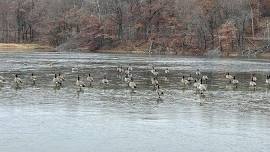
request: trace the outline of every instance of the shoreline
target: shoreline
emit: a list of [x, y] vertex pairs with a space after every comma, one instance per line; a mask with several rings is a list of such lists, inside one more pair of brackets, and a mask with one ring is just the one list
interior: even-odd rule
[[259, 54], [255, 56], [244, 56], [238, 54], [240, 53], [231, 53], [227, 56], [220, 56], [198, 55], [194, 55], [186, 53], [187, 54], [182, 54], [181, 52], [176, 54], [175, 52], [171, 52], [157, 53], [152, 53], [150, 54], [144, 51], [135, 51], [113, 50], [98, 50], [89, 52], [89, 51], [84, 50], [80, 50], [76, 52], [91, 53], [101, 53], [118, 54], [126, 54], [149, 55], [173, 56], [191, 57], [199, 57], [197, 58], [203, 57], [212, 58], [210, 57], [217, 58], [250, 58], [267, 59], [269, 59], [270, 61], [270, 52], [267, 52]]
[[[101, 53], [120, 54], [128, 54], [147, 55], [162, 55], [167, 56], [165, 55], [172, 56], [177, 56], [196, 57], [207, 57], [226, 58], [251, 58], [266, 59], [270, 59], [270, 52], [263, 53], [259, 54], [256, 56], [249, 56], [251, 57], [246, 56], [242, 56], [236, 53], [232, 53], [228, 56], [217, 56], [199, 55], [195, 55], [178, 53], [172, 52], [152, 53], [150, 54], [144, 51], [137, 51], [139, 50], [134, 51], [130, 50], [126, 51], [122, 50], [110, 49], [106, 50], [104, 49], [93, 51], [88, 51], [87, 49], [83, 49], [79, 48], [80, 49], [66, 51], [66, 52], [70, 52], [95, 53]], [[35, 44], [37, 43], [29, 44], [7, 43], [0, 43], [0, 53], [25, 53], [44, 52], [59, 52], [56, 50], [57, 49], [47, 45]]]

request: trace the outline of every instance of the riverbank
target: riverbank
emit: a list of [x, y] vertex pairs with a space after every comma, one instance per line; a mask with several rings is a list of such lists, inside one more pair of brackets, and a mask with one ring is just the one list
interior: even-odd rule
[[[235, 53], [230, 53], [226, 55], [223, 54], [223, 55], [217, 52], [213, 53], [209, 53], [210, 51], [207, 53], [201, 53], [198, 51], [162, 51], [152, 50], [152, 52], [148, 51], [146, 46], [141, 47], [130, 47], [124, 46], [111, 49], [101, 49], [94, 51], [90, 51], [86, 48], [81, 48], [74, 50], [74, 51], [74, 52], [95, 53], [101, 53], [122, 54], [150, 54], [148, 53], [155, 55], [172, 55], [187, 56], [208, 57], [222, 57], [227, 58], [244, 57], [239, 53], [233, 52]], [[47, 45], [35, 44], [27, 44], [7, 43], [0, 43], [0, 52], [11, 53], [35, 52], [54, 52], [58, 51], [57, 49]], [[270, 53], [266, 52], [267, 53], [261, 53], [256, 56], [250, 56], [253, 57], [262, 58], [266, 59], [270, 59]], [[73, 51], [73, 50], [69, 50], [69, 51]]]
[[[202, 57], [222, 57], [226, 58], [245, 57], [250, 57], [255, 58], [253, 57], [266, 58], [270, 58], [270, 54], [269, 51], [264, 51], [266, 52], [256, 54], [254, 53], [247, 54], [245, 53], [243, 54], [241, 50], [228, 51], [224, 52], [223, 50], [223, 52], [218, 49], [207, 49], [203, 50], [195, 48], [187, 48], [185, 49], [177, 48], [162, 47], [162, 45], [156, 44], [151, 44], [150, 42], [140, 41], [128, 41], [124, 42], [119, 42], [110, 46], [102, 47], [92, 52], [100, 53], [104, 53], [123, 54], [143, 54], [164, 55], [176, 55], [181, 56]], [[87, 49], [77, 49], [80, 51], [85, 52], [89, 52], [89, 49], [85, 48]]]
[[[148, 54], [155, 55], [169, 55], [178, 56], [197, 57], [209, 57], [228, 58], [238, 58], [236, 57], [245, 58], [253, 58], [270, 59], [270, 53], [268, 52], [260, 53], [256, 55], [255, 54], [249, 55], [242, 55], [240, 52], [222, 53], [217, 50], [211, 50], [203, 52], [198, 51], [200, 50], [195, 50], [191, 51], [191, 50], [184, 52], [186, 51], [160, 51], [152, 50], [152, 52], [150, 52], [147, 50], [128, 50], [118, 49], [120, 50], [114, 49], [100, 49], [102, 50], [97, 50], [93, 52], [96, 53], [102, 53], [121, 54], [145, 54], [150, 55]], [[81, 52], [88, 52], [85, 50], [81, 50]]]
[[46, 45], [36, 44], [25, 44], [9, 43], [0, 43], [0, 52], [35, 52], [46, 51], [46, 52], [50, 51], [54, 51], [56, 50], [52, 47]]

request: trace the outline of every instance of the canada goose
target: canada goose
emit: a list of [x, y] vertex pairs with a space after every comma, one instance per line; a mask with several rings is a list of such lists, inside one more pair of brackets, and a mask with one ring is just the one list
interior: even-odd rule
[[270, 75], [267, 75], [266, 80], [266, 84], [269, 85], [270, 85]]
[[154, 78], [151, 77], [151, 84], [154, 85], [155, 81], [154, 83]]
[[240, 82], [236, 79], [235, 75], [231, 81], [232, 84], [237, 86], [239, 83]]
[[189, 81], [185, 79], [185, 76], [183, 76], [181, 80], [181, 83], [185, 85], [189, 85], [191, 83]]
[[125, 74], [129, 75], [130, 73], [129, 69], [127, 67], [127, 70], [125, 70]]
[[106, 85], [110, 83], [109, 82], [106, 76], [105, 75], [102, 81], [102, 83]]
[[207, 92], [207, 89], [206, 85], [203, 84], [203, 80], [201, 78], [200, 82], [201, 81], [197, 88], [200, 93], [203, 94], [206, 90]]
[[153, 67], [152, 65], [152, 70], [150, 71], [154, 71], [155, 69], [154, 65]]
[[80, 76], [77, 77], [76, 86], [79, 87], [85, 87], [85, 83], [84, 85], [83, 81], [80, 80]]
[[57, 74], [55, 74], [52, 82], [53, 82], [54, 86], [56, 87], [60, 87], [62, 84], [61, 80], [60, 82], [58, 75], [57, 77]]
[[133, 77], [132, 73], [129, 73], [128, 76], [129, 78]]
[[120, 66], [118, 66], [117, 65], [116, 70], [119, 74], [120, 72], [121, 74], [120, 70]]
[[93, 77], [92, 77], [90, 73], [87, 77], [87, 79], [86, 79], [90, 86], [91, 86], [94, 81]]
[[158, 76], [158, 74], [159, 74], [157, 70], [153, 69], [155, 70], [151, 71], [154, 76]]
[[255, 83], [257, 80], [257, 76], [256, 78], [255, 74], [252, 74], [251, 80], [252, 79]]
[[193, 85], [196, 90], [200, 84], [197, 80], [194, 80], [194, 84]]
[[15, 85], [18, 86], [22, 85], [23, 82], [22, 81], [18, 76], [16, 73], [14, 80]]
[[120, 73], [124, 73], [125, 71], [122, 65], [120, 68]]
[[256, 87], [257, 84], [256, 83], [254, 79], [253, 78], [255, 77], [252, 77], [252, 78], [249, 84], [250, 87]]
[[227, 73], [225, 77], [225, 78], [229, 80], [230, 84], [232, 82], [233, 78], [232, 74], [231, 76], [230, 73]]
[[156, 93], [157, 93], [159, 100], [163, 94], [164, 96], [164, 92], [162, 90], [161, 92], [160, 85], [157, 85], [156, 89]]
[[169, 80], [168, 77], [165, 76], [164, 79], [164, 81], [168, 81]]
[[77, 67], [72, 67], [72, 73], [78, 72], [79, 70], [79, 68]]
[[131, 64], [129, 64], [128, 69], [129, 71], [133, 71], [133, 66], [132, 68]]
[[127, 83], [131, 80], [128, 74], [127, 73], [124, 79], [125, 82]]
[[60, 73], [59, 72], [58, 78], [61, 82], [65, 81], [64, 75], [63, 75]]
[[232, 74], [231, 76], [230, 73], [227, 73], [226, 75], [226, 79], [228, 79], [232, 80], [233, 78]]
[[160, 83], [158, 82], [157, 78], [153, 77], [155, 78], [151, 78], [151, 81], [152, 85], [156, 86], [157, 85]]
[[35, 85], [37, 80], [37, 76], [36, 76], [32, 73], [30, 78], [32, 82], [33, 85]]
[[136, 89], [137, 85], [136, 87], [136, 83], [135, 83], [133, 78], [131, 78], [129, 83], [129, 87], [132, 89]]
[[202, 78], [203, 81], [207, 81], [209, 79], [207, 75], [203, 75]]
[[149, 71], [155, 76], [159, 75], [158, 74], [158, 73], [154, 66], [151, 67], [153, 68]]
[[197, 68], [196, 75], [198, 76], [202, 75], [201, 74], [200, 70], [198, 69]]
[[191, 74], [190, 75], [187, 79], [189, 81], [194, 81], [194, 79]]
[[5, 82], [5, 78], [1, 76], [0, 77], [0, 86], [4, 86], [3, 85]]
[[123, 66], [119, 66], [118, 68], [117, 66], [117, 71], [118, 73], [122, 73], [124, 71], [122, 67]]
[[165, 69], [165, 74], [169, 74], [169, 72], [170, 72], [168, 68]]
[[0, 76], [0, 80], [5, 81], [5, 78], [2, 76]]

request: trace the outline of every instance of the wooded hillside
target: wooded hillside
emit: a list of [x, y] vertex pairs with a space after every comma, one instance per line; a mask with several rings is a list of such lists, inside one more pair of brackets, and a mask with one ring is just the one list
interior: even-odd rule
[[185, 54], [202, 54], [207, 50], [218, 49], [224, 52], [237, 52], [252, 48], [252, 49], [266, 45], [270, 36], [269, 26], [267, 17], [270, 16], [270, 0], [167, 0], [52, 0], [0, 0], [0, 43], [39, 43], [46, 44], [64, 49], [81, 49], [89, 51], [94, 51], [102, 49], [116, 49], [145, 51], [174, 52]]

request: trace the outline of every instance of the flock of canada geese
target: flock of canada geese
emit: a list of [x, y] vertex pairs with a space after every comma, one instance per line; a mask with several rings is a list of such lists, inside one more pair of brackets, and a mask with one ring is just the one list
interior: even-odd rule
[[[201, 94], [203, 95], [207, 90], [207, 82], [209, 79], [207, 75], [203, 75], [199, 69], [193, 74], [194, 76], [193, 78], [191, 73], [189, 76], [182, 76], [181, 83], [185, 86], [193, 86], [197, 93]], [[133, 68], [130, 64], [125, 69], [123, 66], [119, 66], [115, 69], [118, 74], [123, 76], [124, 77], [123, 81], [127, 84], [129, 88], [133, 91], [137, 88], [137, 86], [134, 80], [134, 78], [132, 74]], [[158, 80], [158, 77], [160, 74], [157, 69], [153, 66], [149, 72], [151, 73], [151, 83], [159, 99], [164, 94], [161, 88], [160, 84]], [[75, 84], [74, 84], [77, 88], [81, 90], [85, 87], [91, 87], [95, 80], [89, 73], [84, 82], [78, 74], [78, 76]], [[54, 74], [54, 76], [51, 81], [54, 87], [58, 88], [62, 87], [65, 81], [65, 78], [63, 74]], [[230, 75], [232, 74], [226, 72], [225, 77], [231, 85], [232, 85], [237, 88], [239, 84], [239, 80], [237, 80], [236, 76]], [[13, 83], [16, 87], [21, 87], [24, 83], [24, 81], [17, 75], [19, 74], [15, 74], [14, 80]], [[252, 75], [249, 84], [250, 87], [256, 88], [257, 84], [257, 78], [254, 73]], [[35, 85], [38, 80], [38, 77], [32, 73], [29, 80], [30, 80], [33, 85]], [[101, 81], [101, 84], [105, 86], [109, 85], [110, 82], [107, 78], [105, 75]], [[1, 87], [8, 83], [4, 77], [0, 75], [0, 87]], [[265, 82], [267, 86], [270, 86], [270, 75], [267, 75], [266, 78]], [[163, 71], [165, 75], [168, 75], [170, 72], [168, 68], [167, 68]], [[72, 68], [72, 72], [76, 71], [79, 69], [77, 68]]]

